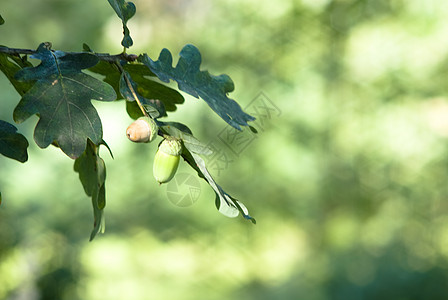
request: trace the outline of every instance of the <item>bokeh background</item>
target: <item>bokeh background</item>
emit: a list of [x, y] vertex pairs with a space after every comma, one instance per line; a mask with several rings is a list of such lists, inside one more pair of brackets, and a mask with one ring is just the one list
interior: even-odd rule
[[[256, 137], [245, 132], [238, 141], [223, 141], [227, 126], [204, 102], [185, 95], [187, 102], [167, 118], [188, 124], [199, 139], [220, 147], [223, 159], [214, 161], [213, 176], [230, 194], [244, 202], [258, 222], [255, 226], [241, 218], [230, 219], [218, 213], [214, 206], [214, 193], [205, 182], [200, 182], [200, 198], [190, 207], [177, 207], [167, 200], [167, 188], [156, 184], [152, 177], [152, 162], [156, 144], [136, 145], [126, 141], [125, 130], [130, 121], [122, 101], [108, 104], [94, 102], [103, 121], [105, 139], [112, 149], [115, 159], [102, 150], [107, 167], [106, 233], [89, 243], [88, 239], [92, 225], [91, 204], [73, 170], [73, 162], [56, 148], [39, 149], [31, 139], [37, 116], [17, 126], [30, 140], [29, 159], [24, 165], [0, 156], [0, 184], [3, 200], [0, 210], [0, 299], [83, 299], [210, 299], [448, 299], [448, 7], [443, 0], [284, 0], [272, 1], [238, 0], [135, 0], [137, 15], [128, 23], [134, 43], [129, 53], [146, 53], [155, 60], [164, 46], [177, 56], [183, 45], [191, 42], [200, 49], [203, 59], [202, 67], [214, 74], [227, 73], [234, 80], [236, 89], [230, 96], [258, 117]], [[78, 52], [84, 42], [97, 52], [119, 53], [122, 27], [107, 1], [47, 0], [2, 1], [1, 13], [6, 22], [0, 29], [0, 45], [36, 49], [40, 42], [51, 41], [55, 49]], [[0, 73], [0, 118], [12, 122], [12, 110], [21, 98]], [[182, 163], [178, 173], [194, 175], [194, 171]]]

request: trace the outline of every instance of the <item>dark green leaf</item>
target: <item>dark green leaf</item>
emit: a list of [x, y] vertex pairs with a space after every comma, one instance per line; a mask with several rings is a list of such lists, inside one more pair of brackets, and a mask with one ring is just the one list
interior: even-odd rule
[[[146, 99], [155, 99], [161, 101], [165, 107], [166, 111], [176, 111], [176, 105], [184, 103], [184, 98], [179, 92], [164, 85], [149, 79], [145, 77], [152, 77], [156, 76], [144, 65], [138, 64], [124, 64], [123, 68], [137, 85], [137, 92]], [[117, 67], [110, 63], [101, 61], [96, 65], [88, 70], [106, 77], [102, 80], [113, 86], [118, 95], [120, 92], [119, 87], [120, 77], [120, 73]], [[136, 102], [127, 102], [126, 107], [129, 115], [135, 119], [143, 115]]]
[[206, 145], [202, 143], [192, 135], [191, 130], [185, 125], [180, 123], [174, 122], [159, 122], [159, 127], [164, 133], [182, 140], [184, 145], [190, 152], [198, 154], [209, 155], [214, 152]]
[[29, 57], [43, 61], [36, 67], [25, 68], [17, 72], [15, 76], [18, 80], [24, 81], [44, 79], [54, 75], [67, 75], [79, 73], [84, 69], [91, 67], [97, 64], [99, 60], [95, 55], [88, 53], [69, 54], [62, 51], [51, 51], [47, 49], [45, 44], [43, 43], [37, 48], [37, 53]]
[[13, 125], [0, 119], [0, 154], [10, 158], [14, 159], [23, 163], [28, 160], [27, 148], [29, 144], [26, 138], [22, 135], [17, 132], [17, 128]]
[[[118, 92], [118, 80], [120, 77], [120, 72], [115, 63], [108, 62], [104, 61], [100, 61], [99, 63], [89, 69], [89, 71], [103, 75], [108, 78], [106, 82], [116, 87]], [[150, 76], [155, 77], [156, 75], [151, 72], [145, 65], [141, 64], [129, 64], [123, 61], [122, 62], [122, 68], [132, 75], [134, 80], [140, 79], [145, 77], [143, 76]]]
[[188, 163], [191, 167], [197, 171], [199, 176], [208, 182], [208, 183], [212, 188], [215, 192], [216, 196], [215, 202], [219, 212], [228, 217], [236, 217], [241, 213], [244, 218], [250, 221], [255, 224], [256, 220], [250, 216], [248, 211], [246, 207], [239, 201], [232, 197], [223, 190], [215, 181], [205, 166], [205, 162], [199, 155], [189, 151], [184, 146], [182, 156]]
[[[157, 121], [159, 127], [164, 126], [171, 126], [176, 128], [185, 133], [192, 135], [192, 131], [184, 124], [177, 122], [167, 122]], [[168, 131], [165, 133], [169, 134]]]
[[126, 102], [126, 110], [129, 116], [133, 119], [138, 119], [138, 118], [143, 116], [143, 114], [136, 101], [131, 102], [127, 101]]
[[107, 143], [103, 140], [102, 141], [100, 144], [100, 145], [104, 145], [107, 149], [112, 159], [114, 159], [114, 157], [111, 149]]
[[1, 15], [0, 16], [0, 25], [3, 25], [5, 22]]
[[133, 81], [128, 72], [124, 71], [121, 76], [120, 81], [120, 92], [122, 96], [126, 99], [131, 102], [138, 100], [144, 107], [147, 112], [153, 119], [166, 114], [165, 109], [163, 103], [158, 100], [148, 99], [145, 98], [138, 93], [137, 84]]
[[79, 178], [87, 195], [91, 197], [94, 216], [94, 226], [89, 240], [93, 240], [97, 233], [104, 231], [104, 218], [103, 214], [105, 205], [105, 189], [106, 169], [104, 161], [99, 155], [99, 146], [96, 146], [92, 141], [88, 140], [86, 148], [82, 155], [75, 160], [74, 167], [75, 172], [79, 173]]
[[179, 92], [159, 83], [155, 82], [155, 81], [144, 78], [136, 78], [132, 77], [138, 85], [138, 90], [141, 95], [146, 98], [151, 99], [155, 99], [163, 103], [166, 111], [176, 111], [176, 105], [184, 103], [184, 98]]
[[83, 44], [83, 51], [88, 52], [93, 52], [93, 51], [88, 44], [84, 43]]
[[17, 75], [18, 79], [34, 79], [38, 80], [30, 90], [24, 95], [14, 111], [14, 121], [22, 122], [34, 114], [38, 113], [40, 118], [34, 132], [34, 139], [39, 147], [44, 148], [55, 141], [63, 151], [71, 158], [76, 158], [80, 156], [86, 147], [87, 137], [98, 145], [102, 140], [102, 130], [101, 121], [95, 109], [91, 103], [91, 99], [103, 101], [115, 101], [116, 95], [112, 87], [96, 79], [81, 72], [81, 69], [95, 63], [95, 59], [91, 59], [91, 54], [83, 53], [78, 55], [65, 54], [59, 51], [53, 52], [40, 48], [37, 57], [43, 60], [39, 66], [32, 68], [26, 68], [19, 71]]
[[139, 61], [143, 62], [158, 78], [164, 82], [169, 82], [171, 79], [176, 81], [180, 90], [184, 91], [197, 98], [201, 98], [225, 121], [236, 129], [241, 130], [241, 126], [248, 126], [248, 122], [256, 119], [243, 111], [237, 102], [227, 97], [227, 93], [234, 91], [234, 84], [230, 77], [224, 74], [218, 76], [214, 76], [205, 71], [200, 71], [201, 57], [199, 50], [194, 45], [187, 45], [181, 50], [179, 60], [175, 68], [172, 67], [173, 59], [171, 53], [166, 49], [162, 50], [158, 60], [154, 61], [145, 54], [139, 57]]
[[128, 20], [134, 16], [136, 12], [136, 8], [133, 2], [127, 2], [124, 0], [108, 0], [108, 1], [118, 16], [122, 21], [123, 27], [123, 32], [124, 36], [121, 43], [124, 47], [128, 48], [133, 45], [133, 42], [131, 37], [130, 36], [130, 32], [127, 26], [126, 25]]
[[156, 75], [148, 69], [145, 65], [136, 63], [128, 63], [123, 65], [123, 68], [131, 74], [134, 80], [140, 79], [140, 80], [146, 76], [156, 77]]
[[0, 69], [5, 75], [14, 87], [19, 94], [23, 96], [33, 85], [33, 82], [21, 82], [15, 79], [14, 75], [20, 70], [27, 67], [32, 67], [32, 64], [25, 59], [27, 58], [22, 58], [18, 56], [8, 55], [9, 54], [0, 53]]
[[104, 76], [104, 77], [103, 81], [107, 83], [113, 87], [117, 95], [119, 95], [119, 84], [120, 74], [118, 68], [112, 63], [104, 61], [99, 61], [99, 63], [92, 67], [88, 69], [90, 71]]

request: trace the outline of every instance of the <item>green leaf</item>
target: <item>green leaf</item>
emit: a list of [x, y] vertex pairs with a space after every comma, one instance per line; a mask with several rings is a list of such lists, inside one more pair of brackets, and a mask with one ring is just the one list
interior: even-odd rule
[[33, 86], [34, 82], [21, 82], [15, 79], [14, 75], [20, 70], [27, 67], [32, 67], [32, 64], [26, 60], [26, 56], [22, 58], [18, 56], [9, 55], [4, 53], [0, 53], [0, 69], [5, 75], [14, 87], [18, 93], [22, 96]]
[[121, 95], [130, 102], [136, 101], [138, 100], [144, 107], [146, 111], [153, 119], [158, 117], [162, 115], [166, 115], [165, 109], [163, 103], [157, 100], [147, 99], [142, 96], [138, 93], [137, 84], [133, 81], [128, 72], [124, 71], [121, 76], [119, 86]]
[[0, 119], [0, 154], [5, 156], [16, 160], [23, 163], [28, 160], [27, 148], [29, 144], [26, 138], [21, 134], [17, 133], [17, 128], [13, 125]]
[[126, 24], [128, 20], [134, 16], [136, 12], [136, 8], [133, 2], [127, 2], [124, 0], [108, 0], [109, 3], [112, 7], [118, 16], [122, 21], [123, 27], [123, 32], [124, 36], [121, 43], [124, 47], [128, 48], [133, 45], [133, 41], [131, 37], [130, 36], [130, 32]]
[[217, 76], [213, 76], [207, 71], [200, 71], [201, 57], [199, 50], [194, 45], [186, 45], [181, 51], [179, 60], [175, 68], [172, 67], [173, 59], [171, 53], [166, 49], [162, 50], [157, 61], [154, 61], [145, 54], [139, 57], [139, 61], [143, 62], [161, 81], [168, 82], [174, 79], [178, 84], [179, 89], [197, 98], [201, 98], [225, 121], [236, 129], [241, 130], [241, 126], [248, 126], [247, 122], [255, 120], [255, 118], [244, 112], [237, 102], [227, 97], [227, 93], [234, 91], [234, 86], [233, 82], [229, 76], [224, 74]]
[[[177, 122], [163, 122], [158, 120], [158, 125], [159, 127], [164, 126], [170, 126], [174, 127], [183, 132], [192, 135], [192, 132], [187, 125]], [[176, 133], [171, 132], [168, 130], [165, 132], [170, 135]]]
[[0, 25], [3, 25], [5, 22], [1, 15], [0, 16]]
[[102, 125], [96, 110], [91, 103], [91, 99], [103, 101], [115, 101], [116, 95], [112, 87], [103, 82], [81, 72], [81, 69], [87, 68], [97, 62], [97, 58], [93, 55], [87, 53], [75, 54], [69, 54], [59, 51], [49, 51], [41, 46], [38, 49], [38, 53], [31, 57], [41, 59], [42, 63], [37, 67], [21, 69], [15, 76], [20, 80], [37, 80], [33, 87], [24, 95], [14, 111], [14, 120], [19, 123], [25, 120], [34, 114], [39, 114], [40, 119], [35, 128], [34, 137], [36, 143], [40, 148], [45, 148], [55, 141], [64, 153], [74, 159], [80, 156], [86, 147], [86, 142], [88, 138], [98, 145], [102, 140]]
[[181, 123], [173, 122], [164, 122], [158, 121], [158, 126], [164, 133], [182, 140], [184, 145], [190, 152], [198, 154], [209, 155], [214, 152], [206, 145], [201, 142], [193, 136], [190, 129], [185, 125]]
[[39, 45], [36, 53], [29, 57], [43, 61], [36, 67], [25, 68], [17, 72], [15, 76], [17, 80], [26, 81], [44, 79], [53, 75], [69, 75], [79, 73], [84, 69], [91, 67], [97, 64], [99, 60], [95, 55], [88, 53], [81, 53], [71, 54], [60, 51], [50, 51], [47, 47], [46, 42]]
[[96, 146], [92, 141], [88, 140], [86, 148], [83, 154], [75, 160], [74, 167], [75, 172], [79, 173], [79, 178], [87, 195], [91, 197], [94, 217], [94, 222], [93, 229], [90, 236], [90, 240], [93, 240], [96, 235], [100, 232], [103, 233], [105, 228], [104, 223], [105, 191], [106, 168], [104, 161], [99, 155], [99, 146]]
[[239, 201], [232, 197], [223, 190], [215, 181], [211, 175], [208, 171], [206, 167], [205, 162], [199, 155], [193, 152], [188, 151], [185, 146], [183, 148], [182, 157], [186, 160], [191, 167], [197, 171], [199, 176], [208, 182], [208, 183], [212, 188], [215, 192], [216, 196], [215, 202], [219, 212], [226, 216], [231, 218], [236, 217], [241, 213], [244, 218], [251, 221], [254, 224], [256, 224], [256, 220], [250, 216], [247, 208]]
[[[177, 91], [157, 82], [147, 78], [156, 76], [144, 65], [140, 64], [124, 64], [123, 68], [137, 85], [137, 91], [143, 98], [157, 100], [162, 102], [167, 112], [176, 111], [176, 105], [184, 103], [184, 97]], [[119, 95], [120, 93], [119, 83], [121, 75], [117, 67], [113, 64], [101, 61], [96, 65], [88, 70], [90, 71], [105, 76], [103, 81], [111, 85]], [[127, 101], [126, 106], [128, 113], [134, 120], [143, 115], [136, 102], [132, 101], [132, 102]], [[166, 113], [161, 115], [166, 117]]]

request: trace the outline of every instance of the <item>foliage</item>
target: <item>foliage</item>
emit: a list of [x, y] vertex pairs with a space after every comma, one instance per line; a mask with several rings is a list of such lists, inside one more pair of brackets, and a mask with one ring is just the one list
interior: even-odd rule
[[[250, 299], [370, 300], [383, 299], [447, 299], [448, 179], [448, 88], [446, 81], [448, 62], [446, 3], [441, 0], [391, 1], [387, 0], [313, 1], [235, 1], [230, 0], [137, 1], [138, 13], [127, 23], [134, 39], [133, 52], [147, 52], [154, 61], [165, 46], [172, 52], [175, 64], [182, 45], [193, 42], [202, 52], [202, 68], [231, 75], [237, 89], [229, 95], [257, 120], [249, 123], [260, 132], [254, 138], [247, 129], [240, 133], [223, 122], [203, 104], [181, 91], [187, 105], [178, 105], [175, 114], [167, 109], [168, 118], [158, 118], [158, 122], [181, 121], [214, 153], [203, 157], [212, 176], [225, 191], [242, 200], [258, 218], [256, 226], [218, 216], [210, 202], [215, 193], [202, 179], [200, 198], [191, 207], [177, 208], [166, 199], [170, 185], [158, 187], [150, 171], [158, 140], [152, 145], [128, 143], [122, 130], [133, 120], [126, 115], [125, 104], [132, 104], [142, 116], [136, 101], [93, 102], [101, 117], [104, 138], [114, 151], [114, 161], [100, 145], [100, 155], [107, 165], [107, 234], [88, 244], [85, 235], [91, 231], [91, 207], [76, 174], [69, 174], [74, 162], [53, 146], [43, 151], [30, 141], [28, 162], [24, 164], [5, 158], [0, 158], [0, 184], [4, 202], [0, 208], [0, 299], [140, 300], [151, 299]], [[79, 41], [85, 41], [96, 51], [121, 48], [121, 25], [106, 1], [38, 0], [3, 1], [1, 14], [7, 21], [0, 29], [0, 44], [35, 46], [48, 39], [61, 50], [79, 49]], [[16, 126], [22, 135], [30, 138], [38, 118], [34, 115], [22, 124], [13, 124], [12, 111], [20, 98], [5, 76], [0, 75], [0, 118]], [[181, 173], [193, 176], [196, 172], [182, 160], [175, 180], [182, 180]], [[117, 96], [120, 72], [114, 64], [99, 60], [114, 69]], [[240, 141], [250, 141], [243, 152], [233, 153]], [[148, 99], [140, 82], [132, 75], [140, 94]], [[150, 81], [165, 84], [154, 76], [144, 75]], [[139, 65], [126, 63], [122, 68]]]
[[178, 83], [179, 89], [188, 93], [193, 96], [203, 98], [214, 111], [229, 124], [237, 129], [241, 126], [248, 126], [247, 121], [252, 121], [256, 119], [243, 112], [240, 107], [235, 101], [228, 98], [226, 94], [234, 90], [234, 84], [228, 75], [213, 76], [205, 71], [200, 71], [201, 56], [198, 49], [192, 45], [186, 45], [179, 54], [180, 58], [175, 68], [172, 67], [172, 56], [168, 49], [163, 49], [157, 61], [152, 61], [146, 54], [139, 58], [146, 66], [164, 82], [169, 82], [170, 78]]
[[82, 184], [87, 195], [91, 197], [94, 214], [94, 228], [91, 234], [90, 240], [92, 240], [98, 232], [105, 229], [103, 214], [106, 198], [105, 191], [106, 169], [104, 161], [99, 155], [99, 146], [95, 145], [92, 141], [88, 140], [86, 151], [75, 161], [74, 170], [79, 173], [79, 177]]
[[102, 141], [102, 127], [98, 114], [89, 99], [95, 99], [103, 101], [112, 101], [116, 99], [116, 95], [112, 87], [80, 71], [94, 65], [98, 62], [98, 57], [87, 53], [75, 54], [69, 54], [59, 51], [51, 51], [47, 49], [45, 44], [41, 44], [32, 58], [41, 59], [42, 63], [36, 67], [29, 67], [18, 71], [15, 76], [19, 80], [26, 81], [35, 80], [36, 82], [31, 89], [27, 92], [14, 110], [14, 120], [19, 123], [37, 113], [40, 119], [36, 126], [34, 133], [34, 139], [39, 147], [46, 148], [52, 143], [56, 143], [66, 155], [74, 159], [78, 158], [86, 148], [87, 139], [90, 139], [93, 143], [98, 144]]
[[27, 161], [28, 157], [27, 151], [28, 143], [27, 139], [21, 134], [17, 132], [17, 128], [13, 125], [4, 121], [0, 120], [0, 153], [5, 156], [19, 161], [23, 163], [23, 162]]
[[134, 16], [136, 12], [136, 8], [134, 4], [135, 3], [124, 1], [126, 0], [108, 0], [110, 4], [115, 11], [118, 16], [122, 21], [123, 27], [123, 35], [124, 35], [123, 39], [121, 43], [125, 48], [129, 48], [133, 45], [133, 41], [130, 35], [130, 31], [126, 25], [129, 19], [130, 19]]
[[[22, 97], [13, 114], [15, 122], [20, 123], [36, 114], [39, 119], [34, 131], [34, 139], [39, 148], [46, 148], [51, 144], [59, 148], [69, 157], [75, 160], [74, 169], [78, 174], [86, 193], [92, 200], [94, 215], [94, 228], [91, 235], [91, 241], [104, 227], [103, 210], [106, 202], [105, 181], [105, 164], [99, 155], [99, 148], [102, 144], [107, 146], [103, 138], [101, 120], [91, 100], [110, 102], [117, 99], [117, 95], [121, 95], [127, 102], [127, 112], [133, 119], [146, 114], [161, 125], [165, 123], [157, 118], [167, 116], [167, 111], [174, 111], [176, 106], [184, 102], [183, 96], [177, 91], [157, 81], [156, 77], [165, 83], [172, 79], [178, 82], [179, 89], [197, 97], [203, 98], [216, 113], [228, 123], [239, 130], [255, 118], [244, 112], [236, 102], [226, 96], [235, 88], [232, 81], [228, 75], [213, 76], [206, 71], [200, 71], [201, 58], [199, 50], [192, 45], [187, 45], [181, 50], [178, 65], [173, 69], [171, 53], [166, 49], [162, 50], [158, 61], [152, 61], [146, 53], [139, 56], [124, 52], [117, 55], [96, 53], [84, 43], [84, 52], [67, 52], [51, 49], [51, 44], [47, 42], [40, 44], [36, 51], [4, 47], [0, 47], [0, 68]], [[243, 204], [224, 192], [210, 175], [200, 155], [210, 155], [212, 151], [203, 146], [192, 134], [186, 125], [174, 121], [164, 125], [159, 133], [162, 137], [173, 136], [183, 141], [184, 147], [183, 158], [210, 184], [217, 196], [217, 208], [223, 214], [230, 217], [235, 217], [241, 212], [245, 218], [254, 221]], [[24, 136], [16, 133], [16, 127], [1, 120], [0, 127], [0, 153], [23, 162], [27, 160], [26, 148], [28, 143]], [[121, 0], [108, 0], [118, 17], [122, 20], [123, 30], [123, 39], [121, 43], [126, 48], [132, 47], [133, 43], [127, 23], [137, 12], [134, 3]], [[40, 64], [34, 67], [28, 60], [26, 54], [31, 54], [30, 58], [41, 60]], [[103, 75], [102, 81], [83, 72], [84, 70]]]

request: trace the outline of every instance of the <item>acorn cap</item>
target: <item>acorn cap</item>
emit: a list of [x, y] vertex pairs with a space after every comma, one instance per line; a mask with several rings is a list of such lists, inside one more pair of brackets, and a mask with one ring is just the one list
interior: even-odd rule
[[128, 139], [134, 142], [150, 142], [157, 137], [158, 127], [154, 120], [152, 118], [144, 116], [139, 118], [131, 124], [129, 126], [126, 131], [126, 136], [127, 134]]
[[169, 155], [178, 156], [182, 153], [182, 144], [180, 140], [176, 138], [172, 137], [167, 137], [169, 138], [164, 139], [160, 145], [158, 150], [163, 152]]

